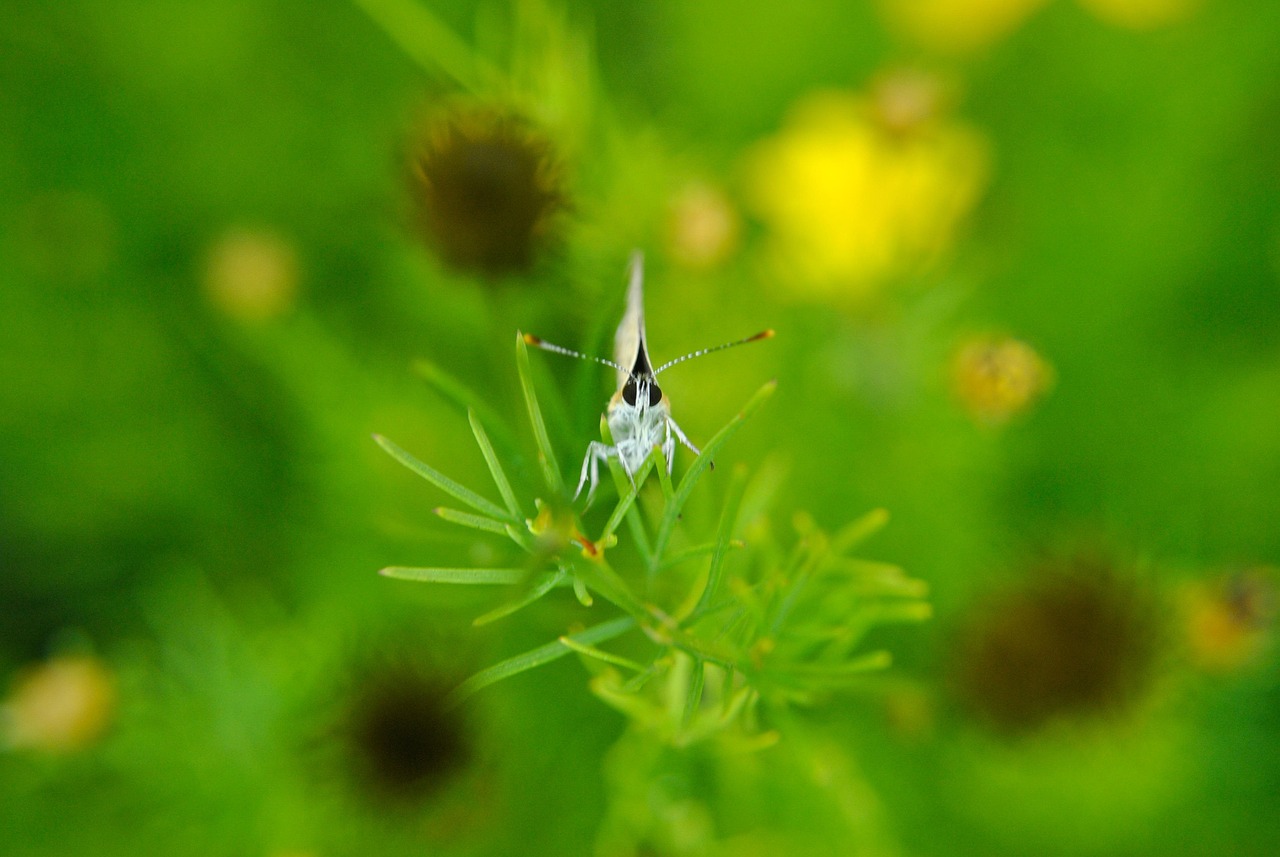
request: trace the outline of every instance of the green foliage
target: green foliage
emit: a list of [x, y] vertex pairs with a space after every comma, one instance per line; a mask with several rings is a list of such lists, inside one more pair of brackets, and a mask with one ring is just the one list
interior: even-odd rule
[[[756, 497], [752, 521], [741, 520], [747, 471], [735, 468], [713, 533], [686, 533], [682, 513], [729, 440], [771, 397], [777, 385], [769, 381], [714, 435], [673, 488], [656, 447], [632, 481], [610, 461], [619, 495], [598, 536], [591, 538], [581, 512], [571, 508], [531, 374], [524, 337], [516, 336], [516, 363], [546, 492], [523, 505], [475, 410], [467, 409], [472, 430], [506, 510], [456, 482], [377, 434], [374, 439], [399, 463], [480, 514], [438, 508], [435, 512], [447, 522], [506, 537], [530, 557], [526, 568], [384, 568], [384, 577], [438, 584], [497, 584], [523, 588], [519, 596], [475, 619], [477, 626], [509, 616], [568, 585], [598, 623], [485, 669], [463, 682], [450, 697], [454, 705], [495, 683], [575, 652], [597, 668], [595, 691], [616, 708], [648, 720], [654, 711], [674, 719], [666, 731], [668, 739], [682, 744], [753, 717], [756, 704], [811, 703], [890, 663], [887, 651], [861, 651], [866, 633], [879, 624], [927, 619], [926, 588], [894, 566], [852, 558], [847, 554], [888, 520], [883, 511], [873, 511], [828, 537], [804, 515], [796, 517], [794, 545], [784, 546], [768, 524], [768, 498]], [[636, 502], [654, 470], [659, 474], [660, 502], [647, 517]], [[635, 630], [643, 640], [634, 658], [598, 646]], [[637, 548], [628, 560], [614, 532], [625, 518]], [[650, 598], [655, 576], [671, 577], [659, 602]], [[596, 595], [620, 615], [600, 622]], [[519, 521], [520, 509], [532, 506], [540, 510], [536, 517]], [[474, 394], [459, 390], [454, 398], [477, 402]], [[745, 541], [734, 538], [745, 527], [754, 533]], [[612, 557], [625, 558], [615, 570]], [[631, 674], [624, 682], [617, 669]]]
[[[1275, 854], [1280, 761], [1275, 580], [1280, 443], [1280, 196], [1276, 75], [1280, 4], [1166, 0], [593, 3], [586, 0], [72, 1], [0, 3], [0, 854], [16, 857], [90, 853], [693, 856]], [[638, 246], [650, 259], [649, 325], [656, 357], [768, 323], [782, 333], [774, 347], [691, 363], [662, 377], [678, 419], [709, 455], [647, 460], [636, 491], [615, 463], [589, 510], [566, 499], [605, 391], [598, 366], [565, 367], [506, 351], [510, 331], [524, 325], [601, 355], [619, 314], [621, 259]], [[533, 248], [529, 269], [470, 274], [423, 235], [423, 143], [440, 128], [524, 158], [527, 198], [557, 213], [514, 246]], [[1038, 581], [1043, 558], [1083, 542], [1135, 596], [1123, 636]], [[365, 778], [384, 761], [393, 781], [443, 737], [452, 763], [391, 804]], [[985, 712], [1002, 696], [1037, 715], [1015, 733]], [[1091, 681], [1117, 692], [1088, 709], [1059, 702]]]

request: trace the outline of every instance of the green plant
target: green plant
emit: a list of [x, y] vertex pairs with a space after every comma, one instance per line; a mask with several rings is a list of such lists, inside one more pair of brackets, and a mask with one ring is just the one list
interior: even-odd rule
[[[438, 508], [437, 514], [449, 522], [507, 538], [529, 555], [529, 566], [496, 568], [387, 567], [380, 573], [393, 578], [441, 584], [502, 585], [518, 589], [518, 595], [474, 620], [478, 626], [504, 618], [560, 589], [572, 588], [586, 615], [596, 614], [600, 620], [478, 672], [455, 689], [449, 701], [455, 705], [491, 684], [576, 652], [595, 668], [595, 693], [638, 721], [654, 723], [674, 743], [685, 743], [739, 722], [752, 731], [757, 703], [807, 703], [890, 663], [888, 652], [860, 649], [865, 633], [880, 623], [921, 620], [929, 615], [924, 583], [908, 578], [897, 566], [850, 557], [850, 551], [887, 522], [883, 509], [866, 514], [831, 535], [823, 532], [805, 515], [794, 516], [795, 542], [788, 546], [773, 530], [767, 512], [777, 480], [770, 470], [750, 482], [743, 467], [733, 471], [713, 533], [688, 533], [681, 514], [725, 444], [772, 395], [776, 382], [767, 382], [709, 442], [681, 478], [673, 483], [656, 448], [631, 484], [616, 461], [609, 463], [619, 497], [596, 537], [587, 537], [582, 517], [565, 500], [567, 492], [532, 380], [525, 340], [517, 336], [517, 366], [547, 496], [527, 502], [520, 497], [478, 413], [476, 396], [434, 371], [426, 374], [449, 399], [466, 408], [471, 427], [502, 500], [499, 505], [453, 480], [379, 435], [375, 440], [398, 461], [458, 501], [467, 509]], [[611, 560], [623, 524], [635, 550], [617, 570]], [[637, 503], [652, 470], [657, 474], [660, 495], [651, 504]], [[640, 643], [624, 654], [601, 647], [634, 631]], [[735, 536], [749, 526], [753, 536], [745, 542]]]

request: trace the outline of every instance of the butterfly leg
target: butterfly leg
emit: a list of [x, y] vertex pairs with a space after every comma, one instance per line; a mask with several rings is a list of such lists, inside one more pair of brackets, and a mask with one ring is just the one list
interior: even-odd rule
[[634, 474], [634, 469], [638, 469], [640, 465], [631, 463], [635, 460], [634, 450], [636, 446], [635, 441], [630, 439], [621, 441], [617, 446], [616, 451], [623, 470], [626, 474], [633, 490], [638, 492], [638, 487], [635, 481]]
[[618, 449], [597, 441], [591, 441], [584, 458], [579, 481], [574, 497], [575, 501], [580, 494], [584, 485], [590, 476], [590, 484], [587, 497], [587, 503], [589, 506], [599, 482], [599, 464], [602, 460], [606, 462], [611, 458], [620, 456]]
[[672, 421], [668, 419], [665, 426], [665, 438], [661, 447], [666, 463], [669, 477], [672, 473], [673, 469], [675, 445], [675, 440], [672, 434]]
[[675, 433], [680, 442], [692, 451], [696, 455], [701, 454], [701, 450], [692, 444], [677, 424], [673, 419], [668, 418], [667, 421], [668, 428]]

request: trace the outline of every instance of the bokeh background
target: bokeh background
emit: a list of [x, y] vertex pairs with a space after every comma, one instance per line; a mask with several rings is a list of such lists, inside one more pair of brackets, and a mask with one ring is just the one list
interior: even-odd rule
[[[1271, 855], [1280, 852], [1280, 689], [1272, 643], [1280, 528], [1280, 6], [1261, 0], [928, 0], [661, 3], [208, 1], [5, 3], [0, 18], [0, 854], [502, 854]], [[727, 761], [628, 740], [624, 717], [594, 697], [573, 658], [493, 687], [455, 711], [441, 695], [475, 669], [559, 635], [582, 611], [567, 602], [477, 630], [469, 622], [493, 597], [378, 578], [386, 564], [494, 564], [494, 544], [430, 514], [444, 497], [391, 462], [368, 437], [381, 431], [468, 484], [485, 485], [485, 466], [441, 373], [475, 390], [530, 454], [511, 346], [517, 329], [605, 354], [633, 247], [647, 252], [650, 344], [658, 360], [773, 326], [775, 341], [693, 362], [663, 377], [679, 422], [695, 441], [709, 438], [768, 377], [779, 393], [727, 448], [726, 458], [777, 469], [781, 520], [798, 510], [830, 528], [882, 506], [893, 521], [865, 550], [929, 583], [934, 619], [879, 635], [896, 664], [861, 687], [795, 713], [805, 730]], [[611, 388], [603, 368], [534, 355], [564, 466], [578, 461]]]

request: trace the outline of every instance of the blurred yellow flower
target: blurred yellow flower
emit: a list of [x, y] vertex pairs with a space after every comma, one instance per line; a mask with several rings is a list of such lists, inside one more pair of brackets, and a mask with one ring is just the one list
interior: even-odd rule
[[670, 202], [668, 226], [668, 247], [671, 257], [681, 265], [696, 270], [706, 270], [720, 265], [738, 248], [741, 226], [738, 213], [724, 192], [716, 186], [700, 181], [693, 181], [680, 188]]
[[759, 143], [748, 155], [745, 178], [748, 203], [768, 228], [771, 255], [780, 277], [817, 292], [857, 297], [873, 291], [884, 279], [918, 270], [951, 246], [958, 222], [973, 209], [988, 176], [988, 148], [984, 137], [969, 126], [934, 115], [921, 116], [902, 128], [875, 99], [844, 92], [816, 92], [796, 106], [780, 133]]
[[1009, 337], [980, 336], [963, 343], [952, 360], [952, 381], [955, 394], [974, 418], [987, 424], [1000, 424], [1027, 410], [1047, 391], [1053, 380], [1052, 369], [1036, 351], [1025, 342]]
[[1185, 635], [1189, 656], [1195, 665], [1206, 672], [1225, 673], [1243, 668], [1258, 659], [1272, 639], [1277, 609], [1277, 575], [1274, 569], [1256, 569], [1235, 574], [1209, 583], [1198, 583], [1187, 587], [1182, 597]]
[[1050, 0], [881, 0], [887, 19], [908, 37], [927, 47], [947, 53], [965, 53], [980, 50], [998, 42], [1016, 29], [1037, 10], [1047, 4]]
[[104, 731], [114, 709], [116, 697], [114, 682], [105, 665], [95, 658], [84, 656], [62, 656], [34, 668], [16, 682], [9, 696], [0, 707], [0, 746], [62, 752], [79, 749], [95, 741]]
[[258, 229], [234, 228], [215, 241], [209, 250], [203, 275], [205, 295], [213, 306], [230, 318], [243, 323], [263, 323], [286, 313], [295, 305], [300, 275], [297, 254], [292, 244], [273, 232]]
[[1201, 0], [1077, 0], [1080, 4], [1101, 20], [1114, 25], [1136, 30], [1153, 29], [1177, 23], [1191, 16], [1201, 6]]

